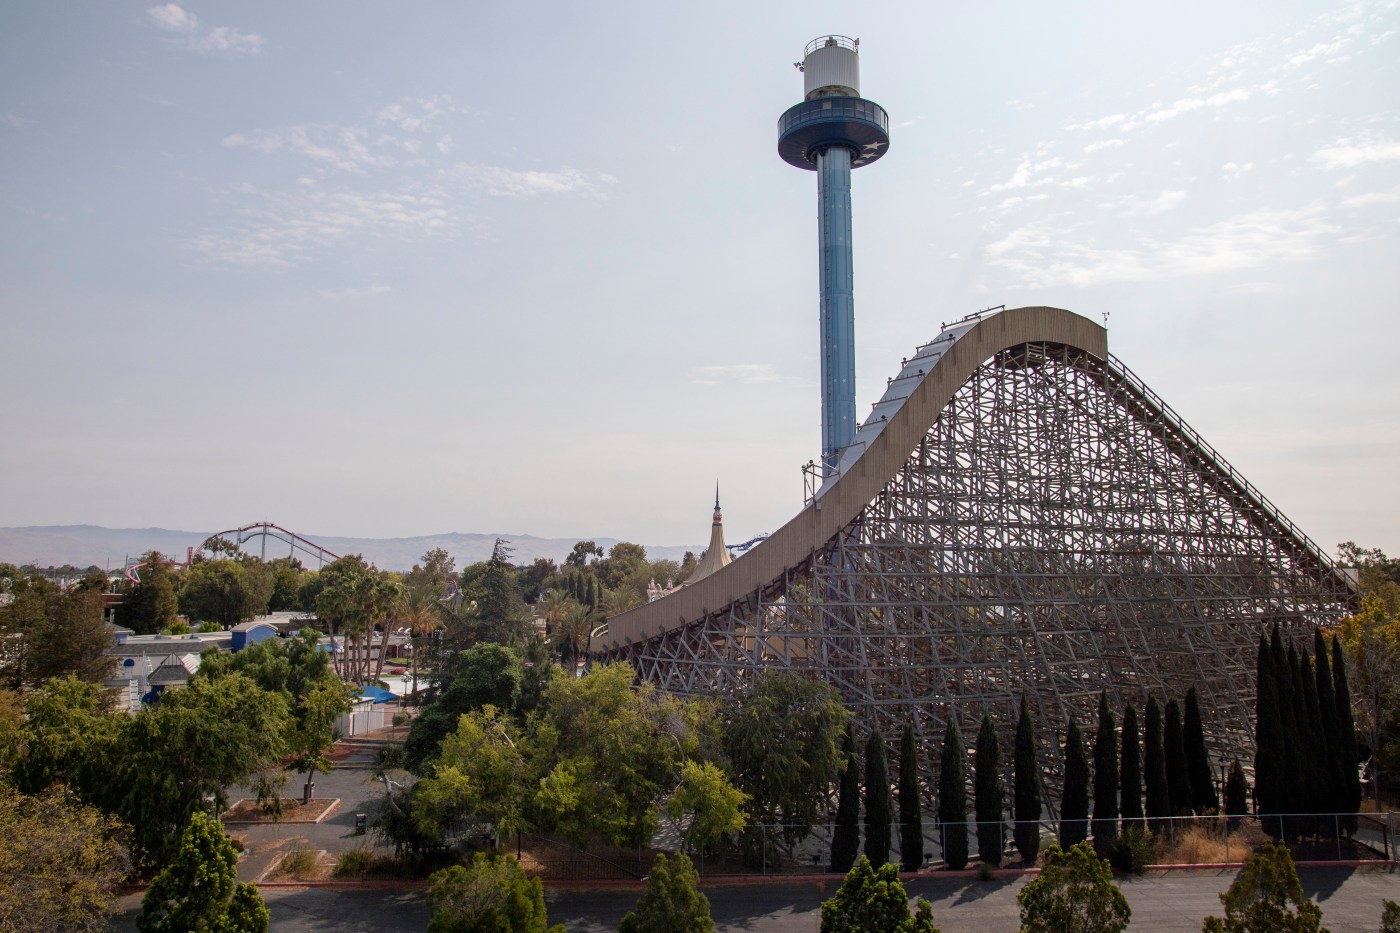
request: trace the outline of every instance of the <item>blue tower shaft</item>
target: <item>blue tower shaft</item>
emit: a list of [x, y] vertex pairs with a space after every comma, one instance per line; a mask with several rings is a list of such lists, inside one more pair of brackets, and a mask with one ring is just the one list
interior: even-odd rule
[[852, 152], [842, 144], [824, 148], [816, 154], [818, 182], [822, 429], [822, 463], [824, 476], [834, 472], [841, 449], [853, 442], [856, 428], [851, 172]]

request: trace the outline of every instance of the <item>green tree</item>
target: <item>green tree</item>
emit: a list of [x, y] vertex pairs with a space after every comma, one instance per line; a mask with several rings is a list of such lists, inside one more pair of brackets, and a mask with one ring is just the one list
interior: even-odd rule
[[1094, 765], [1093, 792], [1093, 818], [1092, 831], [1095, 850], [1102, 856], [1107, 856], [1118, 834], [1117, 820], [1118, 816], [1119, 786], [1118, 738], [1115, 718], [1110, 708], [1105, 691], [1101, 692], [1098, 713], [1098, 725], [1093, 747]]
[[1228, 824], [1230, 829], [1236, 828], [1244, 816], [1248, 814], [1249, 790], [1247, 781], [1239, 761], [1233, 760], [1225, 783], [1224, 800], [1225, 813], [1229, 816]]
[[479, 636], [482, 641], [516, 646], [524, 641], [529, 616], [520, 594], [515, 568], [510, 563], [511, 550], [506, 541], [498, 538], [482, 579], [482, 592], [479, 602]]
[[1226, 913], [1226, 918], [1206, 917], [1202, 933], [1328, 933], [1321, 925], [1322, 910], [1305, 896], [1292, 858], [1286, 845], [1280, 842], [1266, 844], [1247, 861], [1228, 890], [1219, 896]]
[[1176, 700], [1171, 700], [1167, 703], [1164, 732], [1164, 759], [1166, 770], [1169, 802], [1173, 816], [1191, 815], [1191, 796], [1190, 779], [1186, 762], [1184, 734], [1181, 717], [1180, 707]]
[[912, 722], [905, 726], [901, 740], [899, 766], [898, 800], [899, 804], [901, 868], [908, 873], [916, 871], [922, 866], [924, 852], [918, 753]]
[[859, 853], [860, 841], [859, 819], [860, 815], [860, 763], [856, 751], [853, 731], [848, 725], [844, 734], [842, 748], [842, 766], [831, 848], [831, 873], [846, 874], [854, 864]]
[[1185, 700], [1185, 711], [1183, 727], [1183, 737], [1192, 809], [1199, 815], [1219, 807], [1220, 802], [1216, 794], [1206, 742], [1202, 713], [1197, 689], [1193, 686], [1188, 689]]
[[1346, 776], [1337, 727], [1336, 695], [1332, 678], [1327, 645], [1320, 629], [1314, 629], [1314, 691], [1318, 701], [1319, 727], [1322, 744], [1322, 759], [1319, 763], [1323, 784], [1320, 812], [1340, 813], [1346, 802]]
[[539, 783], [535, 799], [535, 817], [545, 828], [559, 831], [578, 845], [596, 837], [608, 844], [636, 845], [651, 840], [656, 828], [661, 794], [672, 784], [680, 758], [697, 755], [706, 728], [699, 718], [707, 710], [703, 704], [684, 703], [662, 694], [649, 684], [634, 685], [635, 673], [629, 665], [619, 664], [592, 669], [585, 678], [555, 677], [548, 686], [532, 732]]
[[892, 806], [888, 766], [883, 737], [877, 728], [871, 731], [865, 749], [865, 856], [877, 867], [887, 862], [891, 843], [891, 828]]
[[430, 877], [428, 899], [432, 913], [428, 927], [428, 933], [546, 933], [547, 917], [540, 879], [526, 876], [516, 860], [508, 856], [488, 856], [476, 852], [469, 866], [456, 865], [436, 872]]
[[960, 731], [951, 712], [947, 719], [941, 753], [939, 775], [938, 810], [943, 857], [947, 868], [956, 871], [966, 867], [968, 858], [966, 783], [964, 771], [965, 752]]
[[748, 796], [733, 786], [723, 771], [715, 763], [686, 760], [681, 765], [678, 785], [667, 801], [665, 808], [666, 815], [679, 829], [683, 844], [690, 852], [699, 852], [729, 835], [742, 830], [746, 823], [743, 807]]
[[238, 560], [213, 560], [197, 562], [186, 573], [186, 580], [179, 599], [182, 612], [192, 620], [216, 622], [227, 628], [266, 613], [274, 587], [274, 569], [252, 557]]
[[1123, 818], [1123, 832], [1126, 836], [1134, 828], [1140, 833], [1144, 830], [1143, 811], [1141, 751], [1139, 740], [1138, 722], [1135, 707], [1130, 702], [1125, 709], [1121, 731], [1120, 780], [1121, 813]]
[[1393, 901], [1385, 900], [1384, 905], [1380, 933], [1400, 933], [1400, 903]]
[[1004, 846], [1003, 818], [1004, 788], [1000, 767], [1000, 748], [995, 725], [989, 713], [984, 713], [979, 729], [974, 755], [975, 809], [977, 825], [978, 857], [982, 862], [992, 865], [1000, 865]]
[[1098, 857], [1088, 843], [1081, 841], [1066, 852], [1053, 842], [1044, 853], [1042, 872], [1018, 893], [1022, 933], [1121, 933], [1128, 925], [1132, 911], [1120, 889], [1113, 883], [1110, 863]]
[[1149, 697], [1147, 705], [1144, 739], [1145, 812], [1150, 830], [1155, 834], [1161, 834], [1167, 830], [1170, 822], [1164, 818], [1171, 815], [1170, 801], [1166, 770], [1161, 711], [1155, 697]]
[[874, 869], [863, 855], [846, 877], [838, 891], [821, 906], [821, 933], [939, 933], [933, 924], [931, 903], [920, 896], [911, 915], [909, 901], [894, 865], [889, 862]]
[[236, 853], [219, 822], [201, 812], [195, 812], [182, 836], [177, 855], [153, 880], [143, 899], [137, 922], [139, 933], [188, 933], [192, 931], [217, 931], [224, 933], [262, 933], [268, 929], [269, 915], [254, 885], [236, 882]]
[[[1333, 675], [1338, 721], [1335, 727], [1344, 740], [1359, 727], [1371, 749], [1376, 770], [1372, 782], [1378, 805], [1386, 774], [1392, 765], [1400, 766], [1400, 610], [1389, 609], [1381, 598], [1371, 595], [1363, 597], [1359, 611], [1343, 620], [1336, 632], [1345, 650], [1345, 659], [1333, 648]], [[1359, 778], [1347, 780], [1347, 811], [1354, 812], [1350, 799], [1360, 802]], [[1354, 738], [1349, 747], [1342, 749], [1342, 760], [1350, 775], [1355, 773]], [[1354, 699], [1360, 720], [1354, 718], [1351, 704]], [[1348, 768], [1344, 763], [1349, 759], [1353, 762]]]
[[117, 622], [139, 634], [154, 634], [160, 632], [175, 620], [178, 609], [178, 600], [172, 571], [161, 553], [153, 550], [143, 555], [137, 573], [140, 582], [129, 588], [116, 615]]
[[1030, 714], [1025, 694], [1022, 694], [1015, 740], [1013, 786], [1015, 827], [1014, 832], [1015, 843], [1025, 865], [1033, 865], [1038, 857], [1040, 840], [1040, 820], [1042, 812], [1041, 776], [1036, 753], [1037, 742], [1033, 720]]
[[618, 933], [711, 933], [714, 929], [707, 898], [697, 889], [698, 878], [688, 857], [677, 852], [668, 860], [664, 854], [658, 854], [647, 877], [647, 885], [634, 910], [623, 916]]
[[[1255, 727], [1256, 749], [1254, 763], [1256, 800], [1260, 814], [1278, 814], [1286, 811], [1287, 775], [1288, 767], [1277, 681], [1270, 642], [1267, 636], [1261, 633], [1256, 662], [1256, 714]], [[1265, 820], [1264, 829], [1276, 836], [1281, 835], [1281, 830], [1276, 820]]]
[[0, 604], [0, 640], [7, 646], [0, 654], [0, 683], [12, 689], [31, 689], [50, 679], [72, 675], [91, 683], [100, 683], [110, 672], [114, 660], [106, 653], [111, 644], [111, 635], [104, 620], [101, 590], [102, 579], [65, 590], [40, 577], [16, 574], [6, 579], [10, 600]]
[[99, 931], [108, 929], [108, 911], [117, 894], [117, 886], [131, 866], [123, 844], [121, 822], [90, 807], [68, 801], [60, 788], [35, 796], [26, 796], [0, 781], [0, 930], [50, 930]]
[[751, 796], [750, 812], [756, 822], [785, 827], [785, 838], [790, 845], [805, 837], [817, 820], [818, 808], [841, 763], [838, 742], [850, 716], [833, 686], [786, 671], [770, 670], [759, 673], [750, 689], [728, 701], [724, 711], [724, 745], [737, 786]]
[[1061, 848], [1067, 850], [1087, 838], [1089, 809], [1090, 768], [1081, 732], [1076, 722], [1071, 719], [1068, 724], [1064, 747], [1064, 780], [1061, 797], [1061, 812], [1058, 835]]
[[[1332, 640], [1332, 675], [1335, 692], [1336, 728], [1339, 739], [1339, 754], [1345, 778], [1342, 812], [1354, 814], [1359, 810], [1362, 794], [1358, 767], [1360, 759], [1357, 743], [1357, 732], [1353, 717], [1351, 696], [1347, 668], [1340, 639], [1335, 635]], [[1354, 817], [1349, 820], [1347, 832], [1354, 832], [1356, 824]], [[1377, 801], [1379, 801], [1379, 781], [1380, 775], [1376, 775]]]

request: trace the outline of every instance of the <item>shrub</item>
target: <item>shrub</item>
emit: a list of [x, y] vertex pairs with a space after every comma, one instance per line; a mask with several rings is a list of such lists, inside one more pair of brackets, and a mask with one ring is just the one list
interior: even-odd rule
[[688, 856], [678, 852], [668, 860], [664, 854], [658, 854], [647, 879], [647, 888], [639, 899], [634, 910], [623, 916], [618, 933], [712, 933], [714, 926], [710, 913], [708, 899], [697, 889], [697, 876]]
[[997, 866], [987, 861], [979, 861], [977, 869], [977, 874], [980, 881], [990, 881], [994, 880]]
[[351, 850], [340, 855], [333, 870], [333, 874], [337, 877], [362, 877], [366, 875], [374, 861], [373, 854], [366, 850]]
[[320, 860], [320, 853], [315, 850], [300, 848], [289, 851], [283, 858], [278, 869], [279, 873], [298, 880], [312, 880], [316, 873]]
[[1270, 933], [1275, 930], [1290, 933], [1326, 933], [1320, 926], [1322, 915], [1321, 909], [1305, 896], [1292, 858], [1286, 845], [1280, 842], [1267, 844], [1247, 861], [1228, 890], [1219, 896], [1226, 913], [1226, 918], [1206, 917], [1202, 933]]
[[874, 870], [867, 858], [863, 856], [847, 875], [840, 889], [829, 899], [822, 904], [820, 933], [939, 933], [933, 925], [930, 901], [920, 897], [915, 911], [911, 916], [908, 899], [894, 864], [886, 863]]
[[1067, 852], [1052, 843], [1042, 854], [1044, 867], [1040, 875], [1024, 887], [1017, 897], [1020, 908], [1022, 933], [1063, 933], [1068, 930], [1083, 933], [1119, 933], [1127, 927], [1131, 913], [1125, 897], [1113, 882], [1109, 863], [1097, 856], [1089, 843], [1080, 841]]
[[428, 898], [432, 913], [428, 928], [429, 933], [476, 933], [480, 931], [510, 930], [519, 933], [546, 933], [546, 912], [539, 878], [527, 878], [516, 860], [510, 857], [490, 857], [477, 853], [468, 867], [457, 865], [434, 873], [430, 879]]
[[1139, 875], [1143, 874], [1146, 868], [1151, 862], [1151, 846], [1142, 830], [1136, 826], [1131, 826], [1116, 839], [1109, 856], [1109, 860], [1113, 868], [1121, 872]]
[[1384, 904], [1380, 933], [1400, 933], [1400, 903], [1386, 900]]

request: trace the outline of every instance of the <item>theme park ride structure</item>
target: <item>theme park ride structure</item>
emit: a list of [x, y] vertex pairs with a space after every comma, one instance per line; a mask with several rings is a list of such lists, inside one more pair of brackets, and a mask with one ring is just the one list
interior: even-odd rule
[[[817, 169], [821, 182], [823, 448], [820, 483], [794, 518], [724, 568], [661, 599], [608, 620], [590, 640], [594, 662], [628, 661], [643, 679], [678, 695], [707, 695], [741, 689], [764, 669], [786, 667], [838, 688], [861, 729], [879, 728], [889, 738], [913, 723], [927, 777], [945, 722], [953, 716], [968, 736], [988, 711], [1009, 735], [1025, 695], [1049, 744], [1070, 717], [1093, 732], [1098, 694], [1107, 690], [1115, 706], [1199, 691], [1213, 752], [1250, 760], [1255, 654], [1260, 635], [1274, 625], [1300, 641], [1355, 607], [1356, 595], [1328, 557], [1108, 350], [1105, 328], [1069, 311], [1044, 307], [980, 312], [948, 325], [904, 362], [863, 424], [854, 430], [848, 167], [872, 161], [888, 147], [887, 118], [881, 108], [858, 97], [857, 42], [828, 36], [809, 45], [803, 65], [808, 97], [780, 120], [779, 153], [792, 164]], [[1055, 771], [1058, 755], [1046, 755], [1041, 764]]]

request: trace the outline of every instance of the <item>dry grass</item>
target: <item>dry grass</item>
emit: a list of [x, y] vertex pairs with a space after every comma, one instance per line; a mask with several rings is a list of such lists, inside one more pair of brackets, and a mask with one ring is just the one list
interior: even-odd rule
[[317, 850], [298, 848], [288, 852], [282, 859], [272, 876], [280, 880], [311, 881], [323, 879], [328, 872], [328, 867], [324, 863], [323, 854]]
[[1155, 864], [1203, 864], [1244, 861], [1253, 851], [1257, 841], [1253, 839], [1252, 827], [1242, 827], [1229, 834], [1228, 842], [1218, 829], [1205, 826], [1193, 826], [1170, 836], [1159, 836], [1154, 839]]

